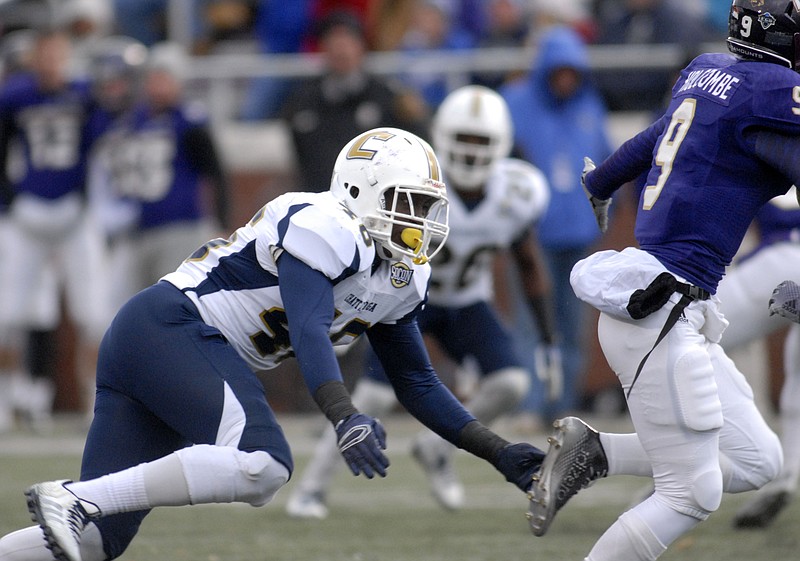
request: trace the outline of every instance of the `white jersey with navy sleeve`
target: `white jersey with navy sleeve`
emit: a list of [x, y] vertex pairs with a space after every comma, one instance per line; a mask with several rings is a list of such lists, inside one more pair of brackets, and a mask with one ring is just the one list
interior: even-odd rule
[[447, 307], [464, 307], [480, 301], [491, 301], [494, 295], [492, 263], [496, 253], [508, 247], [524, 233], [544, 212], [549, 202], [549, 188], [545, 177], [537, 168], [522, 160], [507, 158], [498, 161], [492, 168], [485, 187], [485, 196], [478, 205], [470, 210], [459, 198], [455, 190], [449, 192], [450, 206], [449, 222], [450, 230], [447, 242], [435, 260], [432, 273], [429, 301], [435, 305]]
[[392, 323], [414, 311], [424, 299], [430, 274], [430, 265], [414, 265], [410, 259], [377, 262], [374, 245], [360, 221], [328, 192], [320, 193], [289, 193], [276, 198], [260, 210], [249, 223], [235, 231], [230, 238], [210, 241], [191, 256], [174, 272], [162, 277], [183, 291], [196, 305], [204, 321], [219, 330], [255, 372], [273, 368], [283, 359], [293, 355], [279, 285], [277, 261], [283, 250], [322, 273], [334, 283], [334, 317], [330, 330], [330, 337], [334, 345], [346, 345], [377, 322]]

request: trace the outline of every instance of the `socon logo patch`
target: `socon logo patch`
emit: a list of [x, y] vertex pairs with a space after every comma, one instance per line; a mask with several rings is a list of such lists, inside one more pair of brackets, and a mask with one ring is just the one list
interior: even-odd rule
[[402, 262], [398, 262], [391, 265], [390, 278], [392, 286], [396, 288], [401, 288], [407, 286], [410, 282], [413, 275], [413, 270], [406, 264]]

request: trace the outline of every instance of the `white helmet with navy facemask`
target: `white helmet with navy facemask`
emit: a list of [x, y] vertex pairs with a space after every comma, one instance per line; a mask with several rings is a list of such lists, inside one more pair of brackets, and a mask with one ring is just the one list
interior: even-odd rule
[[425, 263], [439, 251], [448, 236], [448, 203], [445, 186], [441, 179], [439, 163], [430, 145], [419, 137], [404, 130], [393, 128], [378, 128], [366, 132], [351, 140], [341, 151], [335, 162], [330, 192], [361, 220], [370, 237], [376, 243], [379, 256], [385, 259], [398, 259], [408, 255], [418, 264]]

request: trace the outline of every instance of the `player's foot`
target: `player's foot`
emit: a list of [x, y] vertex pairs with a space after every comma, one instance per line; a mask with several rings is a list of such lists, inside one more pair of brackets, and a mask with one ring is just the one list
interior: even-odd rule
[[431, 438], [426, 435], [415, 439], [411, 450], [413, 458], [419, 463], [427, 475], [431, 491], [437, 502], [443, 507], [449, 510], [458, 510], [464, 505], [464, 489], [455, 472], [452, 460], [452, 450], [449, 443], [438, 438]]
[[608, 472], [608, 463], [597, 431], [576, 417], [567, 417], [554, 422], [555, 432], [548, 440], [550, 447], [539, 472], [533, 477], [534, 483], [528, 495], [530, 502], [527, 515], [532, 533], [538, 537], [546, 533], [556, 514], [580, 489], [587, 487], [596, 480], [606, 476]]
[[780, 512], [790, 503], [792, 496], [790, 492], [786, 490], [775, 489], [758, 493], [749, 501], [740, 508], [735, 515], [733, 523], [734, 527], [739, 528], [764, 528], [771, 524]]
[[322, 492], [306, 492], [298, 490], [291, 494], [286, 506], [286, 511], [289, 516], [293, 518], [306, 519], [325, 519], [328, 515], [328, 509], [325, 503], [325, 499]]
[[80, 499], [64, 486], [71, 481], [65, 480], [38, 483], [25, 491], [28, 507], [33, 519], [42, 528], [47, 545], [56, 561], [81, 561], [80, 546], [81, 534], [89, 521], [101, 515], [99, 508], [92, 503]]

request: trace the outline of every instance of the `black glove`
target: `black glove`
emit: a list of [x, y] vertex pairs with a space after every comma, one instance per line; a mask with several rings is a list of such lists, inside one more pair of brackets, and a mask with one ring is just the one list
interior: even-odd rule
[[497, 460], [495, 466], [505, 477], [507, 481], [514, 484], [524, 492], [528, 491], [533, 483], [532, 477], [539, 469], [545, 457], [545, 452], [527, 443], [508, 444], [498, 452]]
[[391, 464], [382, 451], [386, 449], [386, 433], [379, 420], [357, 412], [340, 421], [335, 425], [338, 447], [347, 464], [354, 475], [364, 474], [367, 478], [372, 479], [377, 472], [381, 477], [386, 477], [386, 468]]

